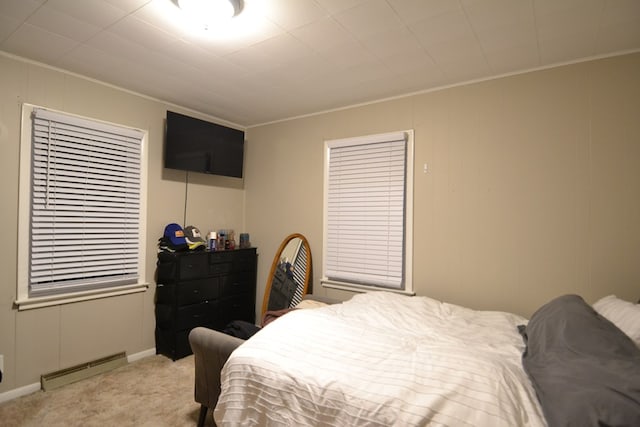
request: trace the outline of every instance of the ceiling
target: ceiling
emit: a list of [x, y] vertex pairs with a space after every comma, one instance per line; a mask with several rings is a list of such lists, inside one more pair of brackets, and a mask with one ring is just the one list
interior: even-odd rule
[[226, 24], [207, 29], [188, 21], [171, 0], [0, 0], [0, 50], [49, 65], [207, 114], [244, 127], [285, 119], [466, 82], [596, 57], [640, 50], [640, 0], [245, 0], [243, 12]]

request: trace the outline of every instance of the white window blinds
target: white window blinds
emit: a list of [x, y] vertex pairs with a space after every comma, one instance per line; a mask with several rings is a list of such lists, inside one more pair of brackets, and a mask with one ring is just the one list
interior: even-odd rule
[[404, 289], [404, 256], [407, 138], [405, 132], [400, 132], [353, 139], [327, 141], [325, 228], [325, 246], [324, 275], [327, 280], [400, 289]]
[[141, 155], [143, 132], [42, 109], [34, 109], [32, 136], [32, 183], [30, 236], [31, 240], [29, 267], [29, 294], [33, 296], [59, 293], [136, 283], [139, 274], [138, 265], [140, 239]]

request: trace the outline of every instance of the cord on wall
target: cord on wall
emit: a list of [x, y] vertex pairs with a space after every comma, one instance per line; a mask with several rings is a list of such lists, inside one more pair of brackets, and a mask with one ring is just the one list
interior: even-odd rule
[[188, 191], [189, 173], [190, 172], [186, 171], [185, 182], [185, 200], [184, 204], [183, 221], [183, 225], [181, 226], [185, 227], [186, 225], [187, 205], [188, 205], [187, 200], [188, 202]]

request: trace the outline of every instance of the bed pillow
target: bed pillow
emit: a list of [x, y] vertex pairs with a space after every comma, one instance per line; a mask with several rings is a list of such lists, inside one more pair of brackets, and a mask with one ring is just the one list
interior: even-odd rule
[[607, 319], [600, 315], [578, 295], [565, 295], [551, 301], [540, 308], [521, 331], [526, 343], [526, 348], [522, 358], [522, 362], [536, 392], [549, 426], [640, 426], [640, 350], [623, 332]]
[[303, 299], [301, 302], [296, 305], [296, 308], [318, 308], [323, 307], [328, 305], [327, 303], [320, 301], [319, 301], [312, 299]]
[[633, 340], [638, 347], [640, 347], [640, 304], [636, 304], [618, 298], [614, 295], [609, 295], [599, 300], [593, 304], [593, 308], [602, 316], [606, 318], [614, 324]]

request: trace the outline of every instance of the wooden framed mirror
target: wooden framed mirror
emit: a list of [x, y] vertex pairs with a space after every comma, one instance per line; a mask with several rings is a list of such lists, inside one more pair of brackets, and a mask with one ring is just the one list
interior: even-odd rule
[[278, 249], [274, 257], [270, 272], [267, 279], [262, 308], [262, 316], [268, 311], [295, 307], [310, 290], [311, 266], [311, 254], [309, 245], [307, 240], [302, 234], [294, 233], [285, 238]]

